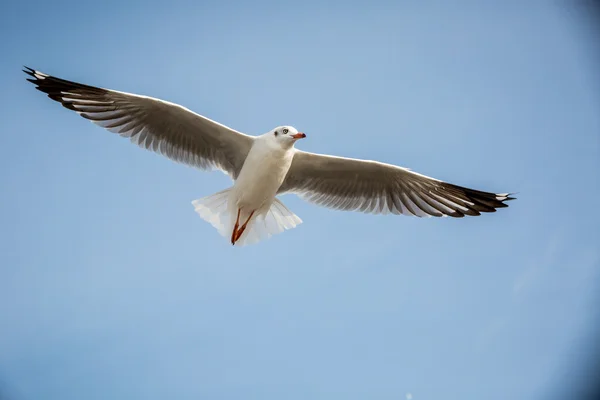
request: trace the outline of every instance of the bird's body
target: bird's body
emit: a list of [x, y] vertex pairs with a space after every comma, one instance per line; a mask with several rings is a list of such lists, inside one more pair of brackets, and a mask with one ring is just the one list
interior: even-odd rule
[[[245, 234], [240, 235], [240, 245], [261, 239], [250, 234], [256, 219], [264, 220], [272, 206], [278, 191], [290, 167], [293, 157], [293, 147], [283, 148], [270, 140], [267, 135], [257, 137], [247, 156], [233, 187], [229, 190], [227, 216], [236, 216], [237, 211], [240, 210], [239, 221], [250, 220]], [[232, 218], [224, 221], [226, 225], [226, 232], [231, 231], [236, 222]], [[297, 222], [301, 222], [298, 217]]]
[[179, 105], [154, 98], [86, 85], [54, 77], [26, 67], [26, 72], [38, 89], [67, 108], [111, 131], [126, 137], [139, 146], [160, 153], [173, 160], [203, 169], [219, 169], [227, 173], [233, 181], [233, 186], [214, 194], [192, 202], [197, 213], [236, 245], [250, 244], [297, 226], [302, 221], [276, 197], [283, 193], [295, 193], [310, 202], [337, 210], [400, 214], [418, 216], [455, 217], [474, 216], [508, 206], [503, 202], [514, 199], [507, 193], [498, 194], [470, 189], [431, 178], [391, 164], [304, 152], [294, 147], [296, 141], [307, 136], [290, 126], [280, 126], [260, 136], [246, 135], [191, 111]]
[[257, 210], [256, 214], [262, 214], [268, 210], [287, 174], [293, 160], [293, 148], [282, 148], [272, 143], [267, 136], [259, 136], [253, 145], [233, 186], [231, 201], [237, 207], [243, 210]]

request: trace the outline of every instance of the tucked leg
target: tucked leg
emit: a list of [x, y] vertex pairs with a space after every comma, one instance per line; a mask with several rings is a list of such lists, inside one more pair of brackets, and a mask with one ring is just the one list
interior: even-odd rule
[[[237, 242], [245, 230], [255, 211], [252, 211], [250, 215], [243, 225], [237, 231], [237, 235], [232, 243], [235, 244], [235, 242]], [[238, 220], [239, 218], [239, 211], [238, 213]]]
[[232, 232], [231, 241], [232, 245], [234, 245], [237, 240], [238, 237], [237, 233], [239, 225], [240, 211], [242, 210], [238, 209], [236, 221]]

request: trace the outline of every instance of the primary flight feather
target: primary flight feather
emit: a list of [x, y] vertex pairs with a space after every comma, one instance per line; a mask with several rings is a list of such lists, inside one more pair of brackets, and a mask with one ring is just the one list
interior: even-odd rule
[[416, 173], [405, 168], [379, 162], [310, 153], [295, 149], [295, 142], [307, 136], [290, 126], [280, 126], [260, 136], [251, 136], [237, 131], [173, 103], [154, 98], [86, 85], [62, 79], [25, 67], [29, 81], [53, 100], [104, 128], [128, 138], [137, 145], [156, 152], [176, 161], [206, 170], [217, 168], [228, 174], [234, 182], [232, 187], [192, 202], [197, 213], [236, 245], [251, 244], [299, 225], [302, 221], [275, 196], [288, 192], [295, 193], [310, 202], [333, 209], [374, 213], [389, 213], [418, 216], [453, 217], [475, 216], [507, 206], [504, 202], [514, 199], [508, 192], [499, 194], [475, 190], [455, 185]]

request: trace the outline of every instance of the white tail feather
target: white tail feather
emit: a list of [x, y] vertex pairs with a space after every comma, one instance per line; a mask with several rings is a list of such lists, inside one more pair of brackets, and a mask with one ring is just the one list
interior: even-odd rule
[[[286, 230], [291, 229], [302, 223], [302, 220], [287, 208], [279, 199], [275, 198], [269, 209], [265, 212], [255, 215], [248, 223], [244, 232], [235, 244], [237, 246], [241, 246], [254, 244]], [[231, 236], [235, 219], [233, 212], [228, 206], [228, 202], [231, 189], [226, 189], [212, 195], [196, 200], [192, 202], [196, 212], [206, 221], [210, 223], [221, 235], [229, 239]]]
[[227, 230], [230, 224], [230, 217], [228, 207], [228, 201], [230, 189], [226, 189], [212, 195], [192, 201], [195, 210], [204, 220], [208, 222], [223, 236], [227, 236]]

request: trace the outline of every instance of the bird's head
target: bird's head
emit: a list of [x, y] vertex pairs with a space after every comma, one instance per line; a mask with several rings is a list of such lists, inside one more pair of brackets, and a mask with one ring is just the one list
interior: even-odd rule
[[278, 144], [283, 148], [287, 149], [293, 147], [296, 141], [306, 137], [305, 133], [300, 132], [295, 128], [291, 126], [279, 126], [274, 129], [267, 134], [271, 141]]

